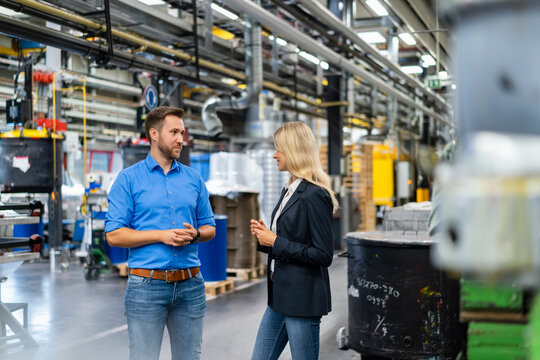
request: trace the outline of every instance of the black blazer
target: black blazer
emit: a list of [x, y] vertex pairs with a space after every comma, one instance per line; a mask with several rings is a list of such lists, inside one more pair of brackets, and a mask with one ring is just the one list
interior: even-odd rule
[[[277, 237], [273, 247], [258, 246], [258, 250], [268, 253], [268, 305], [275, 311], [284, 315], [302, 317], [313, 317], [325, 315], [331, 311], [331, 298], [329, 278], [327, 269], [333, 258], [332, 211], [333, 205], [330, 197], [326, 190], [303, 179], [283, 209], [276, 223]], [[275, 259], [275, 264], [273, 280], [269, 276], [271, 259]], [[283, 190], [281, 197], [272, 214], [272, 222], [285, 193]]]

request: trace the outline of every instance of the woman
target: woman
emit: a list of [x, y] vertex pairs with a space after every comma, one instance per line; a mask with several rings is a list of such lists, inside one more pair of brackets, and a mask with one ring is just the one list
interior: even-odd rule
[[331, 311], [331, 300], [328, 270], [333, 258], [332, 214], [338, 204], [330, 185], [330, 179], [322, 170], [318, 156], [318, 149], [313, 134], [308, 126], [301, 122], [289, 122], [281, 126], [274, 134], [275, 158], [280, 171], [288, 171], [291, 175], [288, 185], [283, 189], [281, 197], [272, 214], [272, 222], [269, 230], [261, 220], [251, 220], [251, 232], [258, 238], [258, 250], [268, 253], [268, 306], [259, 327], [252, 360], [267, 360], [278, 359], [285, 346], [289, 342], [293, 360], [308, 360], [318, 359], [319, 347], [319, 331], [321, 317]]

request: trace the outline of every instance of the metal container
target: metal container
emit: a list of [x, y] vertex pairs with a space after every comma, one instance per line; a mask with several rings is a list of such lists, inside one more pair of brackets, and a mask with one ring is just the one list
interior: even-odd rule
[[[52, 191], [54, 183], [53, 138], [41, 138], [37, 139], [20, 137], [18, 138], [0, 138], [0, 187], [3, 187], [2, 192], [24, 192], [47, 193]], [[62, 140], [56, 139], [56, 166], [58, 183], [61, 184], [63, 164]]]
[[205, 281], [221, 281], [226, 280], [227, 276], [226, 268], [227, 268], [227, 215], [215, 215], [216, 229], [216, 236], [211, 241], [199, 243], [198, 248], [198, 255], [201, 262], [201, 271]]
[[365, 233], [347, 233], [345, 240], [348, 245], [349, 347], [366, 356], [375, 356], [386, 358], [427, 359], [425, 358], [455, 359], [460, 352], [464, 354], [466, 339], [466, 326], [459, 323], [459, 283], [457, 279], [451, 280], [441, 271], [436, 269], [431, 265], [429, 251], [434, 242], [425, 233], [406, 235], [402, 232], [363, 232]]

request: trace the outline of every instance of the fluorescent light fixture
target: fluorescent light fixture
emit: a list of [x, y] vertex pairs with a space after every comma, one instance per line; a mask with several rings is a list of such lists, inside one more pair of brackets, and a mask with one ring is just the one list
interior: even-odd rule
[[166, 3], [162, 0], [138, 0], [141, 2], [147, 5], [165, 5]]
[[315, 56], [304, 51], [300, 51], [299, 54], [300, 56], [309, 61], [317, 65], [320, 63], [320, 60], [316, 57]]
[[21, 12], [17, 12], [8, 8], [2, 7], [0, 7], [0, 13], [6, 16], [14, 16], [23, 14]]
[[235, 79], [224, 77], [225, 78], [221, 78], [220, 81], [226, 84], [231, 85], [236, 85], [238, 83]]
[[287, 41], [278, 37], [277, 39], [276, 37], [276, 43], [281, 46], [284, 46], [288, 44]]
[[321, 68], [325, 70], [328, 70], [329, 68], [329, 64], [327, 62], [323, 61], [321, 61], [320, 64]]
[[448, 78], [448, 72], [446, 71], [440, 71], [438, 75], [440, 79], [444, 79]]
[[427, 67], [435, 65], [436, 63], [434, 59], [431, 55], [427, 54], [421, 56], [422, 64], [423, 67]]
[[217, 12], [227, 17], [232, 20], [237, 20], [239, 17], [235, 14], [224, 8], [214, 3], [212, 3], [211, 6], [212, 9]]
[[372, 31], [370, 32], [360, 32], [357, 34], [361, 39], [370, 44], [372, 44], [385, 43], [386, 41], [385, 37], [379, 32], [377, 31]]
[[416, 44], [416, 42], [414, 38], [411, 34], [407, 33], [402, 33], [398, 35], [401, 40], [407, 45], [411, 46]]
[[411, 66], [402, 66], [401, 68], [404, 73], [409, 74], [420, 74], [423, 72], [423, 68], [417, 65], [413, 65]]
[[384, 8], [378, 0], [366, 0], [366, 5], [367, 5], [379, 16], [387, 16], [388, 14], [387, 10]]

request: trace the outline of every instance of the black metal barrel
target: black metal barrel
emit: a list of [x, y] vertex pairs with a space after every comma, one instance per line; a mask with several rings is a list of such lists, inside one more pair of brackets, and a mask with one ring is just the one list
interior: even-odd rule
[[429, 358], [454, 359], [461, 352], [465, 353], [466, 335], [466, 325], [459, 323], [459, 283], [457, 279], [450, 279], [442, 272], [431, 265], [429, 251], [434, 242], [426, 233], [406, 235], [402, 232], [377, 232], [349, 233], [345, 238], [348, 248], [349, 347], [366, 356], [397, 359], [425, 359]]

